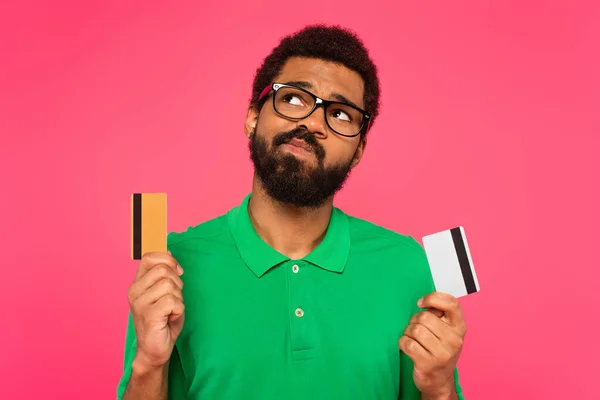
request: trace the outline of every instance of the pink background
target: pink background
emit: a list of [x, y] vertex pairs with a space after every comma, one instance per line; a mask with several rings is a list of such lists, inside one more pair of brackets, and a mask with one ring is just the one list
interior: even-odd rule
[[340, 23], [359, 31], [379, 66], [383, 90], [382, 114], [376, 124], [364, 160], [336, 202], [347, 212], [415, 237], [462, 224], [466, 229], [482, 291], [462, 300], [469, 330], [459, 367], [468, 399], [557, 399], [596, 398], [599, 350], [597, 309], [599, 198], [600, 21], [597, 2], [549, 1], [389, 1], [309, 1], [297, 2], [253, 1], [137, 4], [120, 2], [3, 1], [0, 6], [0, 150], [2, 242], [0, 292], [0, 388], [5, 399], [114, 399], [121, 370], [127, 310], [126, 292], [138, 263], [129, 259], [129, 193], [163, 191], [169, 194], [169, 230], [182, 230], [220, 214], [238, 203], [250, 189], [251, 170], [242, 123], [255, 69], [281, 36], [312, 22]]

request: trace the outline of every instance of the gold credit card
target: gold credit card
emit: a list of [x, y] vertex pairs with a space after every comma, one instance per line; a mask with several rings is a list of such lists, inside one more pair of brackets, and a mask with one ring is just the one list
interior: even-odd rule
[[166, 193], [135, 193], [131, 195], [131, 258], [139, 261], [146, 252], [167, 252], [167, 197]]

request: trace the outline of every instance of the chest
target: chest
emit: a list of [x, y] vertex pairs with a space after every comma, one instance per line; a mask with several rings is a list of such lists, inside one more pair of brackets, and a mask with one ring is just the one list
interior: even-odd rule
[[185, 283], [186, 322], [178, 344], [186, 376], [192, 377], [191, 391], [222, 390], [225, 385], [233, 398], [242, 393], [233, 393], [239, 387], [251, 388], [260, 394], [272, 391], [275, 397], [290, 398], [302, 392], [306, 399], [312, 395], [306, 391], [320, 392], [312, 398], [322, 398], [332, 388], [344, 385], [350, 390], [350, 381], [360, 386], [353, 391], [366, 390], [365, 396], [373, 395], [398, 388], [399, 360], [398, 340], [410, 316], [408, 304], [403, 304], [400, 285], [390, 284], [390, 278], [373, 273], [360, 276], [335, 274], [301, 262], [291, 262], [279, 266], [258, 279], [238, 270], [239, 278], [231, 274], [198, 276], [193, 281]]

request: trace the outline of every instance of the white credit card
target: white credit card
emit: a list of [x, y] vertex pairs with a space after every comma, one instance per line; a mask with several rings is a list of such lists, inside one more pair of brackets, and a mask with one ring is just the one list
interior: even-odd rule
[[449, 294], [457, 298], [473, 293], [479, 292], [480, 289], [463, 227], [461, 226], [455, 228], [428, 235], [423, 237], [423, 243], [435, 285], [436, 291]]

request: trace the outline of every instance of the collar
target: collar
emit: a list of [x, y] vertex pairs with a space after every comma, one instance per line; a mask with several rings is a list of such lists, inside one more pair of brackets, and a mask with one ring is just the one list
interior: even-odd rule
[[[257, 233], [252, 224], [248, 211], [249, 200], [252, 194], [246, 195], [241, 204], [228, 212], [228, 221], [234, 240], [242, 258], [246, 264], [253, 272], [259, 278], [265, 274], [269, 269], [291, 259], [277, 251], [267, 244]], [[303, 260], [328, 271], [340, 273], [344, 270], [350, 251], [350, 234], [349, 223], [347, 215], [337, 208], [333, 207], [329, 224], [324, 238], [318, 246], [309, 254]]]

